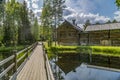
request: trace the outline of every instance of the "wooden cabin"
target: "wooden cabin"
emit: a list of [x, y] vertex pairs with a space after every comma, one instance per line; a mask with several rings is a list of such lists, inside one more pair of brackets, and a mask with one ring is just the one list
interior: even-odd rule
[[58, 27], [57, 32], [58, 39], [58, 43], [64, 45], [95, 45], [110, 46], [120, 46], [120, 23], [112, 23], [108, 24], [92, 25], [88, 26], [85, 30], [82, 29], [76, 25], [75, 24], [74, 20], [73, 23], [68, 22], [70, 21], [65, 20], [62, 24], [62, 25]]
[[[92, 25], [87, 27], [84, 32], [86, 32], [81, 34], [82, 36], [81, 37], [81, 41], [80, 42], [84, 41], [84, 39], [85, 35], [87, 37], [87, 41], [86, 39], [88, 45], [97, 45], [112, 46], [120, 46], [120, 23], [109, 23], [111, 24], [106, 24], [96, 25]], [[84, 37], [82, 37], [83, 35]]]
[[66, 20], [57, 28], [57, 39], [59, 44], [64, 45], [79, 45], [80, 43], [80, 39], [79, 41], [80, 37], [80, 33], [82, 32], [82, 29], [75, 24], [75, 21], [73, 21], [73, 24], [72, 24]]

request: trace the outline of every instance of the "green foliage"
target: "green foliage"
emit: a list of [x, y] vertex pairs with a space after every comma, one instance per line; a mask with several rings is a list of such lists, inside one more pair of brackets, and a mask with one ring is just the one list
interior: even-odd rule
[[[32, 17], [30, 12], [29, 12], [25, 1], [22, 3], [24, 4], [16, 2], [15, 0], [11, 0], [11, 1], [6, 2], [6, 4], [2, 3], [4, 4], [0, 4], [0, 34], [1, 32], [0, 37], [0, 41], [2, 41], [5, 45], [6, 46], [11, 46], [19, 44], [25, 44], [32, 43], [34, 40], [34, 38], [38, 39], [38, 36], [35, 36], [38, 35], [38, 34], [40, 32], [36, 31], [36, 34], [34, 30], [34, 33], [35, 35], [32, 35], [31, 28], [31, 27], [35, 25], [32, 24], [33, 22], [34, 19], [35, 21], [34, 17]], [[40, 30], [37, 27], [35, 28], [38, 30]], [[33, 13], [32, 15], [34, 15]], [[30, 19], [32, 18], [32, 20]]]
[[120, 56], [120, 47], [116, 47], [104, 46], [57, 46], [55, 47], [51, 47], [47, 48], [49, 47], [46, 48], [49, 54], [53, 54], [54, 52], [54, 54], [59, 53], [82, 53], [91, 54], [89, 53], [96, 54], [104, 55], [113, 56]]
[[110, 47], [106, 46], [108, 47], [102, 46], [93, 46], [92, 49], [94, 53], [101, 52], [103, 54], [109, 54], [114, 55], [118, 54], [120, 57], [120, 47]]
[[32, 27], [32, 31], [33, 37], [35, 41], [38, 41], [40, 36], [40, 33], [39, 28], [40, 30], [37, 18], [35, 18], [34, 22], [34, 26]]
[[116, 2], [116, 7], [117, 5], [119, 9], [120, 5], [120, 0], [116, 0], [115, 4]]
[[110, 21], [109, 19], [106, 23], [108, 24], [112, 22]]
[[0, 41], [4, 40], [3, 39], [3, 27], [0, 27]]
[[40, 36], [44, 39], [42, 40], [48, 40], [50, 44], [53, 40], [57, 40], [55, 35], [58, 35], [56, 34], [57, 32], [56, 31], [57, 25], [58, 27], [62, 18], [63, 11], [65, 0], [44, 0], [44, 3], [41, 17], [42, 23], [42, 28], [43, 26], [42, 30], [43, 34], [42, 32], [43, 36]]
[[[16, 48], [14, 47], [0, 47], [0, 52], [9, 52], [14, 50]], [[24, 46], [18, 46], [17, 45], [16, 50], [19, 50], [17, 51], [24, 49]]]
[[112, 22], [113, 23], [117, 23], [117, 20], [114, 19]]

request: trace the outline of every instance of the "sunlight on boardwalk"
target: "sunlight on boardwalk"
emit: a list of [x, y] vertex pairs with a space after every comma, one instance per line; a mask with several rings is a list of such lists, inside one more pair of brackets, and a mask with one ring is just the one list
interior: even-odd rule
[[44, 64], [44, 59], [43, 55], [42, 46], [40, 45], [38, 45], [35, 49], [32, 55], [27, 62], [19, 74], [18, 73], [17, 80], [47, 80], [45, 67]]

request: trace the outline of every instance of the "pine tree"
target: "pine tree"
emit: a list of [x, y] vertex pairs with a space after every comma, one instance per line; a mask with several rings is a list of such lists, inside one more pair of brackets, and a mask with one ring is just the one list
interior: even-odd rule
[[19, 42], [20, 44], [29, 43], [33, 41], [33, 39], [31, 31], [31, 25], [28, 15], [28, 11], [27, 6], [25, 1], [24, 0], [23, 6], [21, 8], [20, 14], [21, 26], [19, 28]]
[[91, 25], [90, 20], [86, 20], [85, 24], [84, 25], [84, 31], [87, 27], [87, 26]]
[[112, 22], [113, 23], [117, 23], [117, 20], [114, 19]]
[[38, 34], [40, 33], [39, 30], [40, 29], [39, 26], [37, 16], [34, 20], [34, 25], [32, 29], [33, 35], [35, 41], [39, 40], [40, 35]]
[[57, 29], [56, 31], [57, 27], [57, 25], [58, 27], [62, 18], [63, 10], [63, 9], [65, 6], [64, 7], [65, 0], [44, 0], [44, 6], [43, 7], [41, 19], [42, 19], [43, 33], [44, 37], [48, 36], [47, 37], [47, 39], [51, 41], [53, 39], [55, 39], [55, 43], [57, 40]]
[[4, 16], [5, 14], [4, 19], [4, 26], [3, 24], [4, 28], [3, 26], [4, 30], [4, 36], [3, 40], [6, 45], [12, 45], [16, 44], [17, 40], [17, 26], [15, 24], [17, 18], [15, 18], [16, 14], [15, 10], [17, 10], [17, 6], [16, 8], [17, 4], [17, 2], [16, 4], [14, 0], [11, 0], [11, 2], [8, 2], [5, 6], [5, 11]]

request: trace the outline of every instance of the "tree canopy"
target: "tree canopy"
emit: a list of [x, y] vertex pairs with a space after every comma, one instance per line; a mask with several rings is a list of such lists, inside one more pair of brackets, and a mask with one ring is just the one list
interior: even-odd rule
[[59, 25], [61, 20], [62, 20], [63, 16], [62, 18], [63, 13], [63, 9], [65, 8], [64, 2], [65, 4], [65, 0], [44, 0], [44, 3], [41, 17], [43, 30], [43, 36], [42, 37], [46, 40], [51, 40], [49, 41], [54, 40], [56, 41], [57, 39], [57, 33], [56, 29]]
[[115, 4], [116, 2], [116, 7], [117, 5], [119, 9], [120, 7], [120, 0], [116, 0]]
[[[40, 31], [36, 31], [36, 35], [35, 33], [33, 36], [32, 31], [34, 31], [34, 27], [35, 29], [37, 25], [39, 28], [38, 22], [37, 21], [39, 20], [36, 20], [37, 18], [31, 16], [31, 12], [33, 11], [30, 11], [27, 7], [27, 5], [25, 1], [22, 3], [16, 2], [15, 0], [11, 0], [11, 1], [4, 3], [6, 4], [2, 3], [0, 5], [0, 32], [3, 32], [0, 35], [0, 42], [3, 42], [5, 46], [9, 46], [17, 44], [24, 44], [33, 43], [34, 41], [38, 40], [39, 34], [38, 36], [39, 32]], [[33, 25], [34, 20], [35, 21], [37, 22], [35, 23], [36, 25]], [[36, 37], [35, 36], [37, 36], [37, 40]], [[38, 27], [37, 29], [39, 30]], [[31, 19], [32, 18], [34, 19]]]

